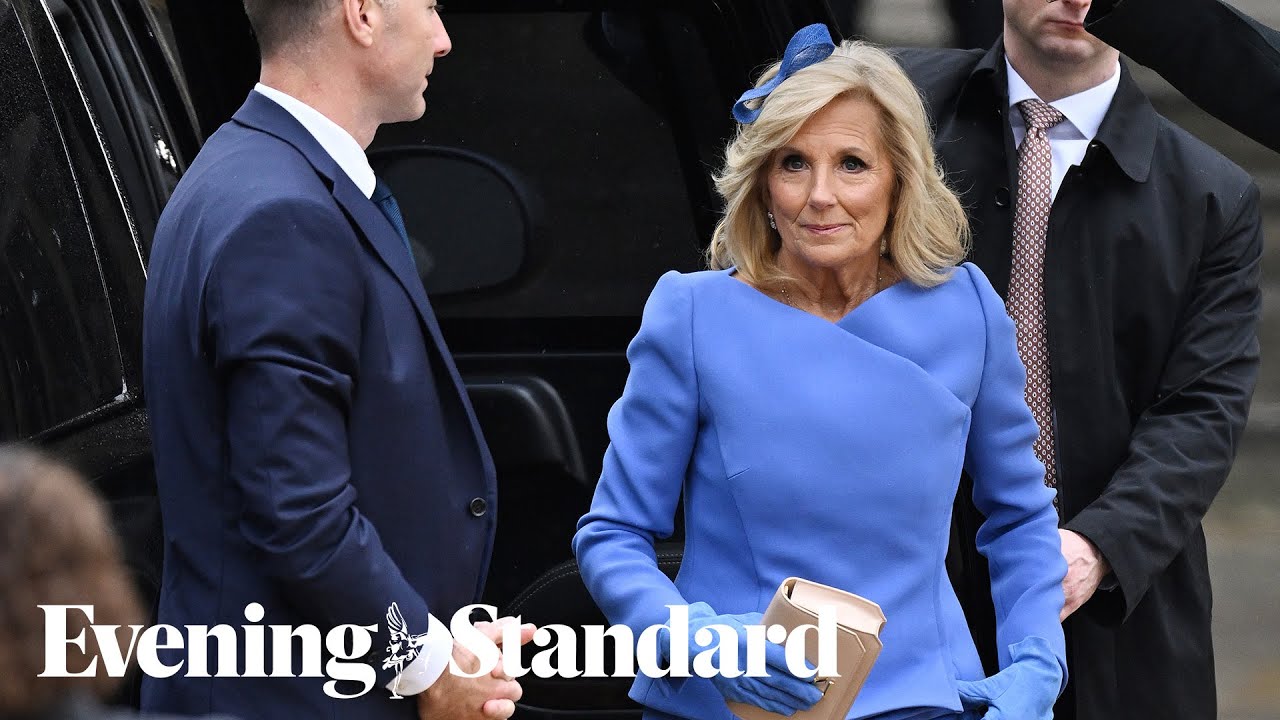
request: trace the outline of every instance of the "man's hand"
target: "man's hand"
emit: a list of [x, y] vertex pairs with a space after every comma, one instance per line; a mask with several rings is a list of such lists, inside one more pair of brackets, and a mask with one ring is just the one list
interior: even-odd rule
[[[506, 628], [517, 620], [510, 616], [504, 616], [493, 622], [477, 622], [473, 626], [493, 639], [496, 645], [501, 649], [505, 638]], [[520, 626], [520, 645], [523, 646], [531, 641], [538, 627], [531, 623], [525, 623]], [[499, 633], [495, 638], [494, 632]]]
[[[475, 678], [466, 678], [446, 670], [433, 685], [418, 696], [418, 712], [420, 720], [505, 720], [515, 713], [515, 704], [523, 693], [519, 683], [505, 674], [500, 660], [490, 674]], [[479, 667], [479, 659], [461, 644], [454, 644], [453, 656], [459, 667], [474, 673]], [[502, 647], [502, 630], [512, 619], [504, 618], [494, 623], [477, 623], [476, 627], [498, 646]], [[535, 628], [531, 625], [521, 626], [521, 644], [528, 642], [532, 637]]]
[[1093, 596], [1102, 580], [1111, 572], [1110, 566], [1093, 543], [1079, 533], [1059, 528], [1062, 552], [1067, 562], [1067, 573], [1063, 581], [1063, 588], [1065, 603], [1060, 615], [1060, 620], [1065, 620]]

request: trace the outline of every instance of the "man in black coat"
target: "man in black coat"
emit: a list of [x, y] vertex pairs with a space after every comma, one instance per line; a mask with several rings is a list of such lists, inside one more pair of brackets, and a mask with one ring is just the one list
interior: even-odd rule
[[[1055, 717], [1086, 720], [1216, 718], [1209, 578], [1201, 520], [1227, 476], [1243, 430], [1258, 369], [1259, 274], [1261, 241], [1258, 189], [1240, 168], [1155, 112], [1113, 50], [1083, 30], [1089, 0], [1005, 0], [1005, 36], [990, 51], [904, 50], [898, 56], [924, 94], [936, 126], [939, 155], [970, 213], [974, 234], [972, 258], [1008, 298], [1016, 239], [1027, 235], [1017, 200], [1034, 189], [1044, 193], [1042, 307], [1046, 412], [1047, 462], [1055, 474], [1069, 574], [1064, 584], [1071, 680]], [[962, 499], [951, 567], [980, 647], [994, 652], [989, 583], [972, 541], [981, 517]], [[1046, 132], [1053, 159], [1052, 177], [1019, 187], [1020, 148], [1037, 124], [1021, 102], [1040, 100], [1060, 119]], [[1011, 281], [1026, 288], [1018, 270]]]

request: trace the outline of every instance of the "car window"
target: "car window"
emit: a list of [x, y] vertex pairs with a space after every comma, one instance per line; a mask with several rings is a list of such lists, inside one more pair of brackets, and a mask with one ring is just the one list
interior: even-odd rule
[[[181, 122], [171, 123], [157, 100], [157, 82], [171, 78], [169, 66], [159, 65], [149, 68], [142, 60], [142, 48], [135, 40], [131, 30], [117, 4], [103, 0], [84, 1], [46, 0], [47, 7], [74, 67], [78, 83], [93, 106], [96, 128], [113, 156], [113, 170], [130, 202], [130, 209], [140, 237], [148, 247], [162, 207], [176, 185], [185, 166], [176, 141], [175, 127], [182, 127], [183, 108], [175, 97], [167, 111], [175, 113]], [[154, 34], [154, 27], [147, 25], [145, 31]], [[153, 62], [163, 62], [163, 58], [153, 58]]]
[[111, 316], [77, 182], [69, 164], [55, 116], [18, 18], [10, 4], [0, 4], [0, 86], [5, 88], [5, 101], [0, 104], [0, 364], [0, 439], [30, 436], [108, 403], [123, 392], [121, 364]]
[[[532, 234], [520, 269], [510, 282], [436, 300], [443, 317], [544, 318], [638, 315], [656, 279], [665, 271], [699, 269], [714, 203], [707, 180], [709, 169], [687, 126], [689, 117], [728, 117], [711, 92], [705, 98], [720, 110], [676, 106], [672, 41], [680, 43], [679, 87], [715, 84], [696, 21], [677, 7], [659, 12], [593, 11], [473, 12], [476, 3], [451, 4], [444, 16], [454, 50], [437, 62], [426, 93], [427, 113], [417, 122], [383, 127], [371, 149], [427, 145], [454, 148], [488, 158], [505, 168], [529, 206]], [[450, 237], [433, 236], [434, 243], [468, 243], [465, 218], [494, 212], [493, 198], [466, 196], [452, 212], [465, 220], [448, 222]], [[409, 191], [393, 185], [400, 199], [457, 181], [457, 173], [433, 172], [425, 165]], [[467, 264], [501, 262], [503, 258], [481, 258], [451, 265], [451, 272], [466, 272]], [[432, 236], [433, 227], [409, 227], [415, 237]]]

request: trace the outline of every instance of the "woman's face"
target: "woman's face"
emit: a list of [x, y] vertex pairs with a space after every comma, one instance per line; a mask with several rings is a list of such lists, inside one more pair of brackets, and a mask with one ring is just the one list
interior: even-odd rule
[[767, 172], [767, 209], [772, 212], [781, 239], [780, 260], [797, 260], [812, 267], [836, 269], [861, 257], [879, 255], [880, 241], [889, 219], [896, 177], [881, 136], [879, 109], [866, 99], [843, 97], [834, 100], [807, 120], [790, 143], [773, 152]]

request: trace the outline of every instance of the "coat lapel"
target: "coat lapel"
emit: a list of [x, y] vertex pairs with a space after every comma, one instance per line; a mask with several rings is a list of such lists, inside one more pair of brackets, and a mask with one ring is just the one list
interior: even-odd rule
[[1121, 61], [1121, 79], [1115, 95], [1096, 136], [1097, 142], [1108, 151], [1118, 167], [1135, 182], [1144, 183], [1150, 176], [1159, 126], [1159, 116], [1145, 94], [1136, 83], [1126, 62]]
[[960, 193], [969, 215], [974, 238], [968, 258], [982, 269], [1000, 296], [1006, 297], [1011, 272], [1013, 224], [1017, 190], [1017, 155], [1009, 122], [1007, 79], [1002, 40], [998, 40], [973, 66], [948, 104], [935, 110], [938, 114], [935, 147], [948, 172], [948, 179]]

